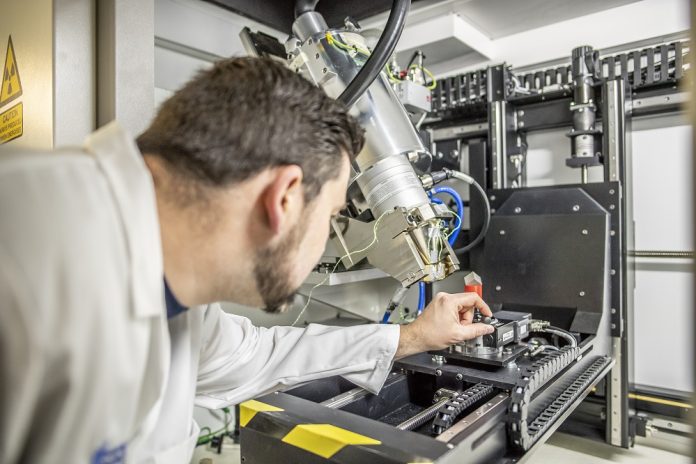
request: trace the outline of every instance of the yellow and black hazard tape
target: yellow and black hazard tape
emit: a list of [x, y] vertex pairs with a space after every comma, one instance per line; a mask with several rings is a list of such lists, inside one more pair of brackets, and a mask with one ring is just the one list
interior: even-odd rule
[[[378, 463], [382, 462], [423, 463], [431, 463], [431, 460], [415, 456], [409, 453], [389, 447], [385, 447], [380, 440], [333, 424], [297, 423], [283, 408], [256, 400], [251, 400], [240, 404], [240, 427], [242, 427], [242, 454], [260, 452], [259, 447], [249, 447], [257, 449], [245, 450], [245, 435], [258, 439], [261, 435], [266, 444], [273, 443], [268, 440], [278, 440], [275, 452], [277, 457], [287, 445], [313, 454], [331, 462], [365, 462]], [[290, 450], [285, 450], [285, 462], [296, 462], [290, 455]]]

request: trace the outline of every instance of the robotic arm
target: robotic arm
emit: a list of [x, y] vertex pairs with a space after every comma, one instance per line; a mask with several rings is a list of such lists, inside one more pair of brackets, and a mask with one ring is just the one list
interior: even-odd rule
[[[419, 281], [431, 282], [443, 279], [459, 268], [458, 261], [447, 240], [443, 222], [454, 219], [448, 208], [431, 202], [410, 162], [427, 153], [405, 110], [381, 71], [362, 95], [356, 95], [357, 100], [350, 110], [366, 131], [366, 145], [357, 158], [348, 194], [349, 205], [346, 214], [332, 223], [336, 244], [347, 270], [363, 259], [397, 279], [405, 288]], [[329, 96], [339, 99], [354, 80], [369, 58], [370, 52], [364, 38], [354, 27], [338, 30], [329, 28], [319, 12], [305, 9], [300, 11], [293, 25], [293, 34], [285, 45], [290, 66], [324, 89]], [[368, 247], [376, 236], [378, 246]]]

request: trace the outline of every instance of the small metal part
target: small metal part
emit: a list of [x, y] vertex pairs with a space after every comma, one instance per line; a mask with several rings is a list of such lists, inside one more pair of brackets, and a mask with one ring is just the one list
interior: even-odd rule
[[438, 364], [444, 364], [446, 361], [445, 357], [441, 355], [433, 355], [432, 357], [432, 361]]
[[447, 430], [436, 437], [436, 440], [442, 442], [448, 442], [465, 430], [479, 421], [491, 414], [493, 414], [501, 409], [505, 408], [505, 401], [509, 398], [507, 394], [501, 393], [493, 398], [459, 421]]
[[432, 419], [437, 413], [440, 408], [445, 405], [456, 392], [444, 389], [439, 389], [435, 396], [434, 402], [435, 403], [395, 427], [399, 430], [413, 430], [421, 426]]
[[439, 435], [452, 426], [457, 417], [473, 406], [491, 396], [494, 392], [493, 387], [487, 384], [479, 383], [458, 394], [441, 407], [437, 413], [432, 425], [432, 432]]

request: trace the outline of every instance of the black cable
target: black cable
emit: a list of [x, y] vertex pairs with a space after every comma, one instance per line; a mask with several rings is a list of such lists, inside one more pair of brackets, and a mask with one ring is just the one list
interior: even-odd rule
[[295, 3], [294, 13], [296, 19], [303, 14], [309, 12], [314, 11], [319, 0], [297, 0]]
[[481, 242], [487, 233], [490, 225], [491, 215], [491, 210], [486, 193], [478, 182], [474, 182], [469, 185], [474, 186], [479, 193], [485, 206], [484, 211], [484, 219], [483, 226], [474, 240], [468, 244], [454, 250], [455, 254], [462, 254], [471, 250]]
[[569, 332], [563, 329], [553, 326], [549, 326], [541, 331], [550, 334], [556, 335], [566, 340], [570, 346], [577, 347], [577, 339]]
[[[349, 108], [356, 102], [379, 75], [393, 53], [402, 32], [410, 5], [410, 0], [394, 0], [392, 8], [383, 32], [375, 48], [365, 63], [356, 75], [337, 99]], [[305, 1], [299, 2], [305, 5]]]

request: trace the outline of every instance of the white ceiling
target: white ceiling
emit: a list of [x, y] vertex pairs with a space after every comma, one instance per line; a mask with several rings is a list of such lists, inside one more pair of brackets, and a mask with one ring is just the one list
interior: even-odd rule
[[467, 1], [452, 2], [453, 10], [465, 18], [491, 39], [495, 39], [532, 29], [628, 4], [636, 2], [638, 0], [471, 0]]
[[[407, 25], [452, 13], [460, 15], [492, 40], [570, 19], [637, 2], [641, 0], [421, 0], [412, 3], [411, 9], [407, 18]], [[363, 27], [375, 27], [381, 29], [388, 15], [388, 11], [361, 21]]]

